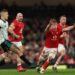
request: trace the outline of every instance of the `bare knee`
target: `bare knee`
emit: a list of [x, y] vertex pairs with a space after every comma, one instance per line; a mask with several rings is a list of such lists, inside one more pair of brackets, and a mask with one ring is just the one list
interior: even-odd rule
[[59, 53], [63, 56], [67, 53], [65, 52], [67, 51], [63, 50]]
[[22, 55], [22, 53], [18, 47], [16, 47], [13, 43], [10, 49], [11, 50], [20, 56]]

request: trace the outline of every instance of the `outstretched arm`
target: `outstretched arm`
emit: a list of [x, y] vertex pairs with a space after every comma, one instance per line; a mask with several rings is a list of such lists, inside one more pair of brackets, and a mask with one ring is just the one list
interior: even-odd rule
[[73, 26], [69, 26], [69, 27], [63, 29], [62, 31], [64, 32], [65, 31], [69, 31], [73, 29], [74, 27], [75, 29], [75, 23]]

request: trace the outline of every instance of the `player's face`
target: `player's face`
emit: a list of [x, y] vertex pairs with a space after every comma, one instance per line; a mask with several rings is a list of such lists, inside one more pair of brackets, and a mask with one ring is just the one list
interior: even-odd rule
[[18, 20], [21, 21], [23, 21], [23, 15], [22, 14], [18, 16]]
[[55, 22], [54, 25], [57, 25], [57, 22]]
[[66, 24], [66, 19], [67, 21], [66, 17], [61, 17], [60, 19], [60, 23], [65, 24]]
[[9, 14], [8, 16], [8, 12], [4, 12], [3, 15], [3, 17], [6, 19], [4, 20], [8, 20]]
[[56, 25], [57, 23], [58, 22], [54, 19], [51, 19], [49, 23], [52, 25]]

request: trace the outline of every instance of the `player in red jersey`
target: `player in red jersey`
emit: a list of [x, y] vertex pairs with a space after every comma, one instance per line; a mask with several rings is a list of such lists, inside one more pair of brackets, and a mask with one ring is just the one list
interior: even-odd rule
[[[9, 27], [9, 33], [10, 33], [9, 37], [9, 41], [10, 41], [17, 46], [22, 53], [24, 52], [24, 49], [21, 42], [23, 38], [23, 34], [22, 33], [25, 26], [23, 22], [23, 14], [21, 13], [17, 13], [16, 19], [13, 21]], [[20, 71], [24, 70], [21, 65], [21, 63], [19, 63], [18, 62], [17, 67], [18, 65], [17, 70]]]
[[53, 65], [53, 70], [57, 70], [57, 68], [56, 68], [59, 63], [62, 57], [65, 55], [65, 46], [64, 45], [65, 44], [65, 38], [62, 36], [65, 35], [68, 36], [67, 39], [68, 39], [69, 36], [68, 36], [68, 34], [66, 34], [66, 32], [62, 33], [62, 29], [68, 26], [66, 25], [66, 19], [68, 19], [65, 16], [62, 16], [60, 17], [60, 23], [58, 25], [60, 28], [61, 29], [61, 35], [59, 40], [59, 45], [58, 45], [58, 53], [60, 53], [60, 55], [54, 65]]
[[60, 19], [60, 23], [58, 25], [59, 28], [61, 29], [61, 35], [59, 40], [58, 51], [59, 56], [57, 60], [53, 66], [53, 70], [57, 70], [56, 66], [57, 68], [57, 66], [60, 62], [62, 57], [65, 55], [66, 51], [65, 52], [66, 49], [64, 45], [65, 45], [65, 39], [66, 41], [66, 47], [68, 47], [69, 39], [69, 33], [67, 32], [62, 32], [62, 31], [66, 29], [69, 30], [73, 29], [75, 27], [73, 26], [69, 26], [69, 28], [66, 24], [67, 19], [66, 16], [61, 16]]
[[50, 61], [52, 60], [50, 59], [54, 59], [57, 53], [58, 43], [59, 45], [59, 40], [58, 40], [60, 36], [60, 31], [61, 31], [59, 27], [57, 25], [57, 21], [55, 19], [51, 19], [53, 20], [50, 20], [50, 22], [47, 26], [45, 30], [46, 36], [45, 45], [41, 56], [45, 56], [43, 57], [47, 56], [47, 58], [45, 62], [40, 69], [40, 73], [43, 73], [48, 66]]
[[[23, 22], [22, 23], [23, 19], [23, 14], [22, 13], [18, 13], [15, 20], [12, 22], [9, 28], [9, 33], [13, 35], [9, 35], [9, 41], [13, 42], [16, 46], [20, 48], [21, 52], [25, 51], [23, 49], [21, 41], [22, 41], [23, 37], [22, 33], [25, 26]], [[22, 50], [23, 50], [23, 51], [22, 51]]]
[[[54, 59], [57, 53], [57, 49], [59, 49], [60, 53], [61, 52], [63, 51], [60, 51], [61, 49], [59, 48], [65, 49], [63, 48], [66, 48], [60, 45], [59, 47], [60, 38], [63, 38], [61, 37], [66, 35], [61, 35], [62, 31], [66, 31], [71, 29], [75, 27], [74, 26], [68, 27], [65, 29], [66, 28], [61, 29], [63, 28], [59, 25], [57, 25], [57, 23], [53, 21], [54, 22], [50, 25], [48, 25], [45, 31], [46, 33], [46, 39], [45, 46], [43, 52], [48, 55], [47, 59], [40, 69], [40, 73], [44, 73], [45, 70], [48, 66], [51, 59]], [[62, 56], [66, 53], [65, 52], [60, 55]], [[57, 58], [59, 59], [62, 57]], [[60, 46], [61, 46], [62, 47], [60, 47]], [[57, 61], [58, 61], [58, 60], [57, 59]]]
[[[36, 70], [37, 68], [37, 71], [40, 66], [41, 66], [42, 62], [46, 60], [47, 56], [47, 54], [45, 53], [48, 53], [44, 51], [46, 50], [48, 51], [51, 46], [50, 42], [51, 44], [49, 36], [51, 35], [48, 36], [49, 33], [46, 33], [46, 36], [45, 45], [42, 50], [40, 55], [39, 58], [37, 66]], [[51, 25], [51, 24], [55, 23], [53, 21], [55, 20], [51, 19], [49, 22], [49, 23], [46, 28], [45, 31], [46, 32], [49, 28]], [[47, 49], [47, 48], [48, 48], [49, 49]]]
[[[12, 55], [7, 52], [11, 51], [16, 54], [19, 58], [22, 59], [24, 62], [27, 62], [26, 59], [22, 52], [24, 50], [20, 51], [20, 49], [17, 46], [10, 42], [8, 39], [8, 31], [10, 32], [11, 28], [8, 29], [8, 23], [7, 23], [7, 19], [8, 19], [8, 11], [6, 10], [5, 9], [1, 10], [0, 14], [1, 13], [1, 24], [0, 25], [1, 26], [0, 28], [2, 31], [0, 31], [0, 35], [2, 35], [2, 37], [0, 37], [1, 38], [1, 43], [0, 44], [1, 44], [2, 49], [3, 49], [4, 53], [1, 54], [0, 57], [2, 59], [2, 61], [0, 61], [0, 64], [3, 64], [3, 65], [9, 62], [5, 62], [5, 59], [7, 59], [7, 58], [5, 58], [7, 56], [8, 57], [8, 60], [10, 59], [11, 60]], [[17, 63], [19, 63], [20, 62], [21, 63], [20, 60], [18, 60], [18, 58], [16, 57]], [[21, 68], [21, 66], [20, 66], [20, 69], [18, 71], [23, 71], [23, 69]], [[14, 33], [11, 31], [13, 36], [14, 36]], [[25, 71], [25, 68], [24, 71]], [[3, 31], [5, 31], [3, 32]], [[7, 53], [5, 54], [5, 53]], [[10, 30], [9, 29], [10, 29]], [[10, 56], [9, 56], [10, 55]], [[9, 56], [9, 57], [8, 56]], [[9, 61], [10, 62], [10, 61]]]

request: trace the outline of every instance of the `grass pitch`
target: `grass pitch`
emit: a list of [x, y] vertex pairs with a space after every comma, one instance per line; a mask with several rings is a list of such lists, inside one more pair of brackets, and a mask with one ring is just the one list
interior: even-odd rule
[[35, 69], [30, 69], [25, 72], [17, 72], [17, 70], [13, 69], [0, 69], [0, 75], [75, 75], [75, 69], [59, 69], [58, 72], [54, 72], [54, 71], [47, 69], [49, 70], [46, 70], [44, 74], [37, 73]]

